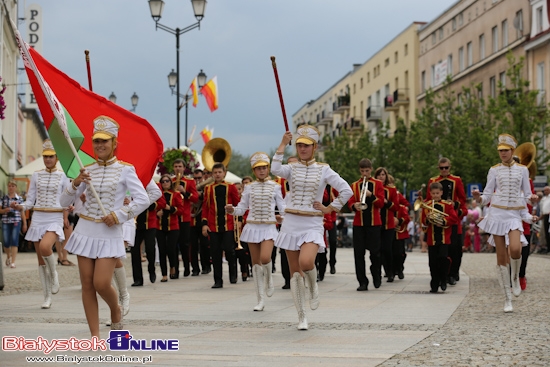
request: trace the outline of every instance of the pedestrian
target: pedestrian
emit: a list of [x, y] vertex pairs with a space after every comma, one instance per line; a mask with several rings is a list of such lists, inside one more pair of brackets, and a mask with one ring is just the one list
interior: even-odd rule
[[[316, 255], [318, 251], [325, 251], [323, 216], [334, 211], [339, 211], [351, 196], [352, 192], [348, 184], [333, 170], [326, 164], [318, 163], [314, 157], [319, 138], [319, 132], [315, 127], [308, 125], [303, 125], [297, 128], [296, 146], [299, 162], [283, 165], [284, 150], [292, 139], [292, 133], [288, 131], [283, 135], [282, 140], [273, 158], [272, 173], [284, 178], [290, 182], [290, 190], [285, 198], [286, 202], [285, 218], [274, 246], [285, 249], [290, 268], [291, 280], [291, 289], [299, 320], [298, 330], [307, 330], [308, 326], [305, 311], [305, 290], [304, 277], [310, 293], [310, 309], [315, 310], [319, 305], [319, 299], [315, 266]], [[327, 207], [322, 204], [323, 195], [327, 183], [340, 193]]]
[[17, 184], [15, 180], [10, 180], [8, 183], [8, 193], [2, 197], [2, 207], [0, 210], [0, 214], [2, 214], [2, 229], [4, 241], [4, 248], [6, 255], [6, 266], [10, 268], [15, 268], [17, 264], [15, 264], [18, 251], [19, 241], [19, 237], [21, 230], [24, 234], [27, 230], [27, 223], [24, 209], [18, 210], [13, 208], [12, 203], [19, 204], [23, 203], [23, 198], [17, 194]]
[[[87, 199], [79, 213], [79, 221], [66, 245], [67, 251], [77, 255], [82, 287], [82, 300], [91, 336], [99, 338], [99, 310], [97, 293], [103, 298], [110, 308], [111, 330], [122, 330], [122, 312], [117, 294], [111, 283], [117, 258], [126, 258], [122, 228], [122, 223], [138, 215], [149, 206], [149, 198], [132, 165], [118, 160], [116, 154], [119, 124], [108, 116], [98, 116], [93, 122], [92, 147], [97, 158], [95, 162], [82, 169], [79, 174], [61, 195], [60, 204], [64, 207], [71, 204], [85, 192]], [[127, 190], [132, 193], [132, 202], [125, 207], [124, 202]], [[94, 195], [91, 184], [97, 193], [97, 199]], [[106, 213], [101, 210], [101, 204]]]
[[483, 205], [491, 204], [486, 216], [478, 224], [479, 228], [493, 235], [497, 257], [497, 274], [500, 285], [504, 292], [505, 296], [504, 312], [512, 312], [513, 308], [511, 300], [509, 263], [511, 268], [513, 294], [518, 297], [521, 293], [521, 288], [519, 282], [519, 273], [521, 261], [521, 237], [523, 230], [522, 220], [531, 219], [521, 215], [522, 211], [527, 212], [526, 205], [526, 200], [537, 200], [531, 192], [528, 169], [524, 166], [516, 163], [513, 159], [513, 154], [517, 144], [516, 138], [508, 134], [501, 134], [498, 138], [498, 153], [502, 162], [490, 168], [487, 177], [487, 182], [482, 195], [478, 190], [473, 190], [473, 198]]

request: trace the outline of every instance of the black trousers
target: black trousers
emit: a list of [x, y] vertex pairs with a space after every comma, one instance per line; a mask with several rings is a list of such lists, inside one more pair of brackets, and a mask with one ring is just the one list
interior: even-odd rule
[[315, 263], [318, 272], [321, 277], [324, 277], [324, 273], [325, 274], [328, 261], [327, 260], [327, 249], [325, 249], [325, 252], [321, 253], [317, 253]]
[[144, 241], [146, 255], [148, 263], [148, 270], [150, 274], [155, 274], [155, 248], [156, 228], [136, 230], [134, 245], [131, 249], [131, 255], [133, 278], [134, 282], [143, 282], [143, 274], [141, 260], [141, 242]]
[[290, 271], [287, 257], [286, 252], [285, 250], [281, 250], [279, 251], [280, 255], [280, 258], [281, 270], [283, 277], [285, 280], [285, 284], [290, 284]]
[[[190, 222], [180, 222], [179, 225], [180, 226], [178, 244], [179, 242], [179, 250], [182, 257], [182, 261], [185, 273], [189, 274], [190, 254], [190, 245], [189, 247], [190, 239]], [[179, 265], [176, 270], [176, 274], [179, 274]], [[177, 254], [177, 248], [176, 251]]]
[[547, 249], [548, 253], [550, 248], [550, 235], [549, 231], [550, 225], [550, 215], [548, 214], [546, 214], [542, 216], [543, 222], [543, 227], [545, 238], [546, 251]]
[[446, 278], [448, 271], [449, 267], [448, 252], [450, 246], [445, 244], [440, 243], [432, 246], [428, 246], [429, 266], [430, 270], [431, 278], [430, 286], [432, 290], [437, 290], [441, 283], [442, 282], [446, 282]]
[[[208, 238], [202, 235], [202, 225], [191, 226], [190, 233], [191, 261], [192, 272], [200, 272], [200, 269], [207, 270], [211, 269], [210, 251]], [[199, 253], [200, 255], [200, 268], [199, 267]]]
[[458, 234], [458, 225], [452, 226], [451, 243], [448, 249], [448, 255], [451, 259], [451, 263], [448, 275], [458, 279], [459, 272], [463, 253], [462, 251], [463, 243], [463, 239], [462, 234]]
[[328, 238], [330, 253], [330, 258], [329, 263], [331, 267], [335, 266], [336, 262], [337, 239], [337, 231], [336, 227], [333, 228], [327, 231], [328, 233]]
[[360, 285], [369, 283], [366, 274], [366, 267], [365, 258], [366, 250], [369, 250], [370, 254], [369, 256], [371, 264], [370, 269], [373, 280], [381, 281], [381, 262], [380, 258], [381, 226], [365, 227], [367, 226], [353, 226], [353, 244], [354, 250], [355, 270], [357, 279]]
[[166, 258], [168, 257], [170, 267], [175, 269], [175, 276], [179, 274], [179, 263], [177, 253], [177, 245], [180, 232], [179, 230], [166, 231], [162, 230], [157, 230], [156, 237], [159, 250], [159, 259], [161, 270], [162, 276], [167, 276], [167, 267]]
[[381, 242], [380, 251], [381, 261], [384, 268], [385, 272], [388, 277], [392, 277], [396, 274], [393, 268], [393, 255], [392, 250], [395, 237], [395, 229], [381, 229]]
[[519, 277], [525, 277], [526, 271], [527, 262], [530, 252], [530, 234], [529, 236], [525, 236], [527, 240], [528, 244], [527, 245], [522, 247], [521, 255], [522, 257], [519, 273]]
[[405, 239], [397, 240], [399, 239], [394, 239], [392, 250], [392, 254], [393, 264], [394, 275], [400, 272], [403, 272], [404, 268], [404, 264], [406, 257]]
[[237, 271], [234, 236], [233, 231], [225, 231], [221, 232], [210, 232], [210, 246], [213, 268], [214, 283], [223, 284], [223, 275], [222, 260], [223, 252], [225, 252], [225, 257], [229, 266], [229, 273], [230, 281], [236, 282], [237, 278]]
[[251, 259], [249, 250], [248, 243], [244, 242], [241, 241], [241, 247], [244, 249], [240, 250], [236, 250], [235, 252], [240, 266], [241, 273], [245, 273], [249, 275], [250, 273], [250, 269]]

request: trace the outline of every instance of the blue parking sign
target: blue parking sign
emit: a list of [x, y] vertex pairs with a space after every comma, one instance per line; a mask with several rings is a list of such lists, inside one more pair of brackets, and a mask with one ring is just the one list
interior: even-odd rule
[[418, 191], [416, 190], [411, 190], [410, 192], [410, 196], [409, 200], [411, 204], [414, 204], [415, 200], [416, 201], [418, 197]]
[[466, 194], [468, 198], [472, 198], [473, 196], [473, 194], [472, 194], [474, 190], [477, 190], [481, 192], [483, 191], [482, 184], [480, 183], [469, 183], [471, 184], [467, 184], [467, 192]]

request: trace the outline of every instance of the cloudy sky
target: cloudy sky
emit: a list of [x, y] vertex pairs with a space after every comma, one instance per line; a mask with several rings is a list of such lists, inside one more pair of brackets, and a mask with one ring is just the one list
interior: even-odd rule
[[[188, 135], [196, 124], [194, 149], [201, 152], [203, 145], [198, 132], [207, 125], [214, 129], [214, 136], [226, 139], [235, 151], [245, 155], [276, 148], [284, 131], [284, 126], [270, 56], [275, 55], [288, 119], [308, 100], [315, 99], [352, 68], [353, 63], [363, 63], [414, 21], [431, 21], [457, 0], [396, 0], [390, 1], [352, 0], [209, 0], [201, 27], [180, 36], [180, 89], [184, 94], [195, 75], [203, 68], [208, 78], [217, 76], [219, 89], [219, 109], [211, 114], [202, 96], [197, 108], [189, 107]], [[176, 37], [160, 29], [156, 31], [146, 0], [25, 0], [20, 3], [19, 17], [24, 17], [24, 7], [34, 3], [42, 6], [43, 56], [54, 65], [84, 86], [88, 87], [84, 50], [90, 50], [92, 76], [94, 92], [107, 97], [114, 91], [119, 105], [131, 109], [130, 98], [134, 92], [140, 97], [136, 113], [145, 118], [155, 127], [167, 148], [176, 146], [176, 97], [171, 95], [167, 77], [171, 69], [176, 69]], [[165, 0], [164, 12], [160, 23], [172, 28], [183, 28], [196, 22], [190, 0]], [[181, 113], [181, 143], [185, 141], [185, 109]], [[26, 24], [24, 20], [18, 25], [24, 37]]]

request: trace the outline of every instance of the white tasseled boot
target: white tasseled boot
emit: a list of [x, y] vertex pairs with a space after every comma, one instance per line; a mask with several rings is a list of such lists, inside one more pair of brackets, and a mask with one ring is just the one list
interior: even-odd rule
[[270, 261], [268, 264], [264, 264], [262, 265], [264, 273], [264, 286], [265, 292], [268, 297], [271, 297], [274, 293], [274, 287], [272, 277], [272, 264]]
[[508, 267], [503, 265], [497, 265], [497, 276], [500, 285], [503, 290], [505, 295], [504, 312], [507, 313], [513, 311], [511, 290], [510, 287], [510, 279]]
[[314, 269], [307, 271], [304, 272], [306, 276], [305, 278], [310, 294], [310, 307], [313, 311], [314, 310], [318, 308], [320, 303], [319, 298], [317, 280], [317, 273], [315, 267]]
[[130, 304], [130, 296], [127, 290], [126, 281], [126, 274], [124, 266], [119, 268], [115, 268], [113, 278], [116, 284], [117, 289], [118, 287], [119, 300], [122, 307], [122, 311], [124, 316], [128, 315]]
[[304, 282], [300, 273], [295, 272], [290, 280], [291, 288], [292, 295], [294, 300], [295, 306], [297, 310], [299, 319], [299, 323], [297, 328], [300, 330], [308, 330], [308, 325], [305, 310], [305, 286]]
[[43, 255], [43, 258], [45, 262], [49, 272], [51, 284], [51, 293], [56, 295], [59, 291], [60, 286], [59, 283], [58, 278], [58, 274], [56, 270], [56, 261], [54, 258], [53, 252], [50, 256], [44, 257]]
[[255, 264], [252, 269], [253, 275], [256, 291], [258, 303], [254, 308], [254, 311], [263, 311], [264, 307], [264, 300], [265, 296], [264, 281], [265, 274], [264, 273], [264, 267], [258, 264]]
[[519, 272], [521, 264], [521, 257], [518, 259], [510, 259], [511, 273], [511, 279], [512, 291], [514, 295], [514, 296], [518, 297], [521, 293], [521, 288], [519, 280]]
[[40, 279], [42, 284], [44, 297], [44, 301], [42, 305], [41, 306], [42, 309], [49, 309], [51, 306], [52, 301], [51, 300], [51, 284], [49, 275], [46, 268], [46, 265], [41, 265], [38, 267]]

